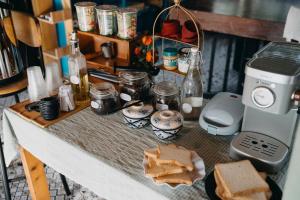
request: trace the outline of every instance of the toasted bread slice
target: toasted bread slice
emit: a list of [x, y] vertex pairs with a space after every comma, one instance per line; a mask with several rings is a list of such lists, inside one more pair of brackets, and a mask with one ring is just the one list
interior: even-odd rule
[[166, 175], [182, 173], [187, 170], [184, 169], [184, 168], [174, 164], [170, 164], [158, 165], [157, 166], [156, 161], [151, 158], [148, 158], [148, 166], [146, 166], [145, 172], [147, 176], [152, 177], [164, 176]]
[[192, 162], [192, 155], [190, 151], [188, 150], [181, 149], [172, 147], [165, 145], [159, 145], [158, 148], [159, 156], [157, 160], [156, 158], [156, 162], [160, 165], [161, 164], [168, 164], [173, 163], [179, 166], [184, 167], [188, 169], [188, 171], [192, 171], [194, 168], [194, 166]]
[[158, 149], [157, 148], [154, 148], [150, 149], [144, 150], [144, 154], [149, 157], [152, 158], [157, 158], [159, 154], [158, 151]]
[[231, 198], [231, 200], [267, 200], [266, 193], [264, 192], [256, 192], [258, 193], [254, 193], [249, 195], [243, 196], [239, 196]]
[[192, 185], [192, 179], [190, 175], [190, 172], [183, 172], [183, 173], [167, 175], [165, 176], [161, 176], [154, 178], [155, 182], [160, 183], [170, 183], [183, 184]]
[[[272, 192], [271, 191], [265, 192], [254, 193], [249, 195], [243, 196], [239, 196], [231, 198], [226, 198], [223, 193], [224, 193], [224, 190], [221, 184], [218, 176], [216, 172], [214, 170], [214, 175], [217, 187], [216, 186], [215, 192], [218, 197], [223, 200], [259, 200], [266, 200], [271, 198]], [[259, 172], [259, 174], [264, 180], [267, 178], [267, 174], [264, 172]]]
[[219, 185], [223, 188], [224, 192], [222, 194], [223, 197], [230, 198], [251, 195], [255, 193], [265, 192], [269, 192], [269, 186], [258, 173], [249, 160], [240, 161], [236, 162], [221, 164], [216, 164], [215, 171], [217, 179], [220, 183]]
[[173, 144], [169, 144], [166, 146], [176, 148], [178, 147], [176, 145], [172, 143]]

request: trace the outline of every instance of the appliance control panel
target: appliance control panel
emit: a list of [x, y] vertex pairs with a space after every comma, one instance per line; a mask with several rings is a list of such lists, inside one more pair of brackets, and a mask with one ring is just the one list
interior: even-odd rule
[[252, 92], [252, 100], [255, 105], [262, 108], [267, 108], [271, 106], [275, 103], [275, 95], [271, 89], [267, 87], [259, 86], [261, 87], [256, 87]]

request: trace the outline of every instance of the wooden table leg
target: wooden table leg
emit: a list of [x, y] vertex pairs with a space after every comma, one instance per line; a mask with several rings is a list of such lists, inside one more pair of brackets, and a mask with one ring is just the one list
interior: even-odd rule
[[21, 158], [26, 177], [32, 200], [50, 200], [50, 195], [48, 187], [48, 185], [43, 163], [22, 147], [21, 146], [19, 150], [20, 152]]

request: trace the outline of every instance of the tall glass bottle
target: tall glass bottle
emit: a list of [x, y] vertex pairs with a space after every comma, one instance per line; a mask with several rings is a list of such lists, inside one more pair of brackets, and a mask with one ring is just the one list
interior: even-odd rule
[[69, 56], [68, 62], [69, 68], [69, 76], [74, 96], [75, 104], [78, 105], [85, 103], [90, 100], [89, 99], [89, 89], [88, 76], [86, 62], [85, 56], [80, 52], [79, 47], [79, 42], [76, 31], [71, 34], [71, 41], [70, 39], [71, 49], [72, 53]]
[[191, 50], [189, 60], [190, 65], [186, 76], [183, 82], [181, 90], [181, 111], [184, 117], [184, 120], [191, 121], [198, 120], [200, 115], [203, 102], [203, 85], [201, 71], [202, 59], [201, 52], [197, 49], [199, 48], [191, 48]]

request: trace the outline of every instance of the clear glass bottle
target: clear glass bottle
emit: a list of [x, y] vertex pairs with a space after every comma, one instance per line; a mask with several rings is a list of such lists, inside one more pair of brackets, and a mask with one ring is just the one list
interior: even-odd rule
[[191, 51], [189, 57], [189, 63], [190, 63], [188, 71], [186, 76], [183, 82], [181, 90], [181, 111], [184, 117], [184, 120], [191, 121], [198, 120], [200, 115], [203, 102], [203, 86], [201, 70], [202, 63], [202, 59], [201, 52], [197, 49], [199, 48], [191, 48]]
[[71, 55], [69, 55], [68, 63], [69, 67], [69, 76], [74, 96], [75, 104], [78, 105], [85, 103], [90, 100], [89, 99], [89, 89], [88, 76], [86, 62], [85, 56], [80, 52], [79, 47], [79, 42], [76, 31], [71, 34], [71, 41], [70, 39], [71, 49]]

